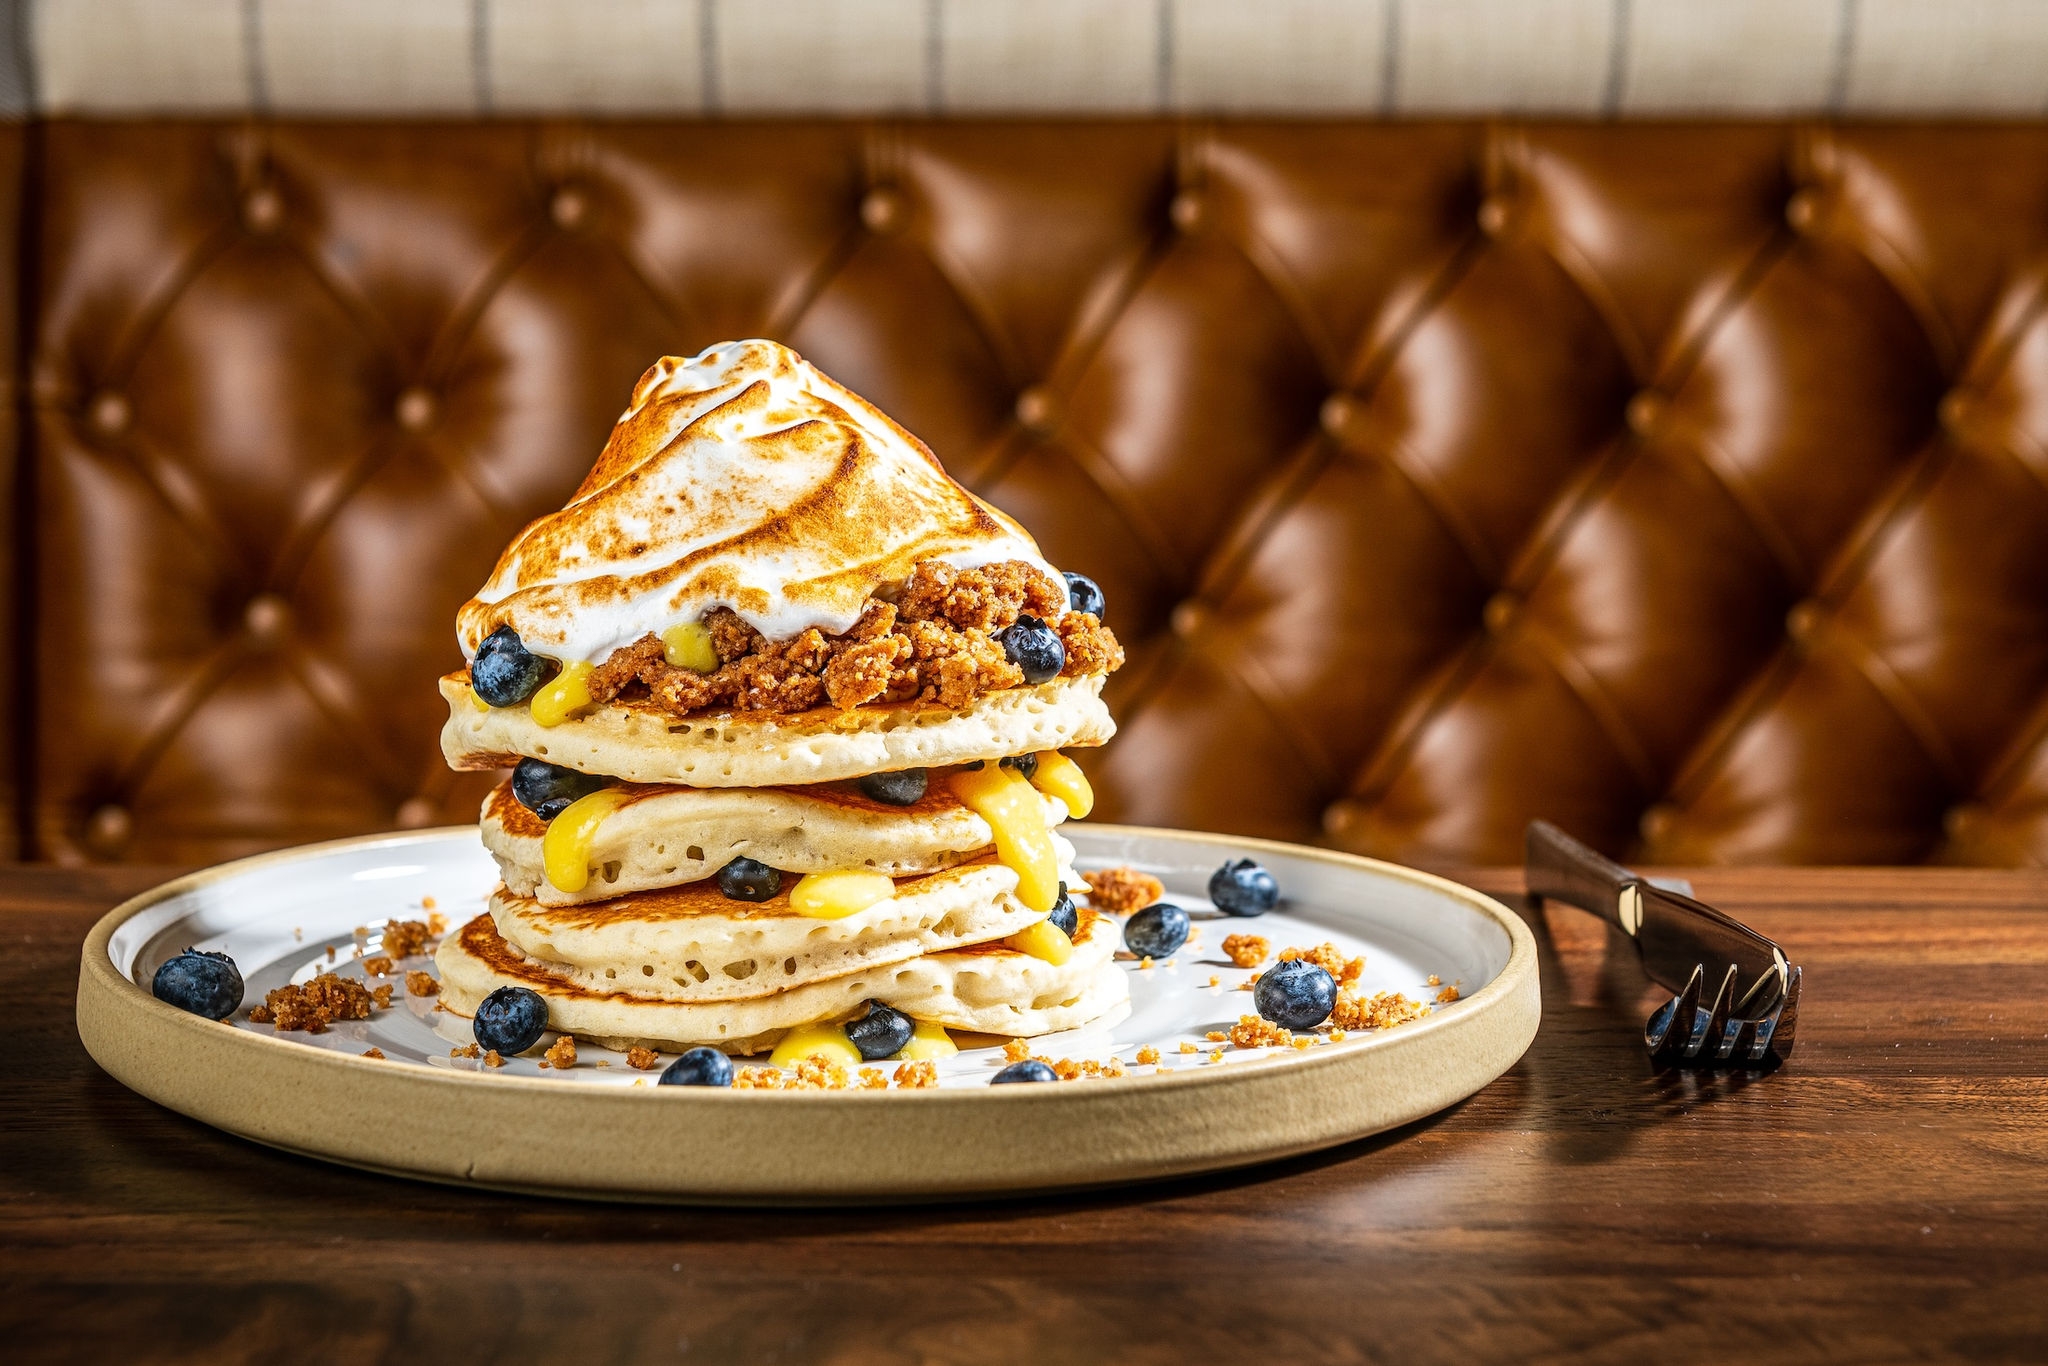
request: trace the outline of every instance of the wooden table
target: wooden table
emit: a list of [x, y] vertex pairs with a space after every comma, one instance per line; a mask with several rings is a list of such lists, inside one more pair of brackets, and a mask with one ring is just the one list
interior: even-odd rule
[[[1911, 870], [1693, 871], [1697, 890], [1779, 940], [1807, 972], [1797, 1057], [1778, 1075], [1740, 1079], [1651, 1074], [1637, 1039], [1651, 1001], [1628, 949], [1580, 912], [1526, 911], [1542, 946], [1546, 1021], [1531, 1052], [1501, 1080], [1455, 1110], [1395, 1134], [1273, 1167], [1104, 1194], [926, 1209], [740, 1212], [577, 1204], [408, 1184], [267, 1151], [156, 1108], [101, 1074], [78, 1045], [70, 1018], [79, 943], [99, 914], [164, 871], [0, 870], [0, 978], [16, 1021], [0, 1161], [0, 1351], [10, 1359], [288, 1359], [454, 1362], [542, 1359], [1422, 1362], [1492, 1353], [1507, 1361], [2048, 1360], [2048, 873]], [[1482, 873], [1469, 881], [1508, 894], [1519, 874]]]

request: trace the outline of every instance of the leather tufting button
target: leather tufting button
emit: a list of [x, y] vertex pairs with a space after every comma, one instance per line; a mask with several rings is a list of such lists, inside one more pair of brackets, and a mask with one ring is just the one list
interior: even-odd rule
[[1353, 833], [1361, 823], [1363, 814], [1356, 803], [1348, 799], [1339, 799], [1325, 808], [1321, 817], [1321, 825], [1324, 832], [1331, 837], [1342, 837]]
[[1824, 618], [1825, 608], [1817, 599], [1807, 599], [1795, 604], [1787, 613], [1786, 624], [1787, 633], [1794, 642], [1802, 646], [1810, 643], [1818, 631]]
[[1661, 843], [1669, 836], [1678, 814], [1675, 808], [1667, 803], [1658, 803], [1646, 808], [1639, 821], [1639, 830], [1644, 840], [1654, 845]]
[[1667, 402], [1662, 394], [1646, 389], [1635, 394], [1626, 405], [1625, 418], [1628, 428], [1638, 436], [1648, 436], [1658, 426], [1667, 410]]
[[1953, 434], [1958, 432], [1967, 424], [1973, 404], [1972, 396], [1965, 390], [1958, 388], [1948, 392], [1940, 400], [1937, 411], [1938, 420], [1943, 429]]
[[573, 230], [583, 223], [589, 211], [588, 196], [580, 189], [573, 186], [564, 186], [557, 189], [551, 198], [549, 209], [551, 218], [557, 227], [564, 230]]
[[1339, 392], [1325, 399], [1319, 409], [1319, 422], [1323, 431], [1330, 437], [1341, 441], [1349, 434], [1358, 414], [1358, 403], [1348, 395]]
[[1512, 625], [1522, 606], [1522, 599], [1512, 591], [1501, 590], [1489, 597], [1482, 610], [1482, 621], [1488, 633], [1495, 636], [1503, 634]]
[[416, 433], [423, 432], [431, 425], [436, 415], [437, 405], [432, 393], [419, 385], [408, 388], [400, 394], [395, 406], [395, 417], [400, 426], [406, 431]]
[[878, 186], [869, 190], [862, 199], [859, 210], [862, 223], [872, 232], [882, 234], [893, 232], [902, 224], [906, 208], [901, 193], [888, 186]]
[[132, 814], [123, 806], [110, 803], [101, 806], [90, 813], [85, 824], [85, 842], [94, 853], [110, 856], [120, 853], [132, 838], [134, 825]]
[[245, 227], [254, 233], [269, 233], [281, 225], [284, 214], [284, 204], [282, 196], [274, 186], [260, 185], [249, 191], [242, 204], [242, 216]]
[[1035, 385], [1026, 388], [1018, 395], [1015, 405], [1015, 417], [1022, 426], [1029, 430], [1041, 433], [1051, 429], [1055, 422], [1057, 414], [1057, 404], [1051, 392], [1042, 386]]
[[127, 398], [119, 392], [106, 391], [95, 396], [88, 407], [88, 419], [92, 427], [101, 434], [109, 436], [117, 435], [127, 428], [132, 417], [132, 408]]
[[1786, 221], [1794, 230], [1803, 234], [1813, 232], [1821, 218], [1822, 197], [1819, 191], [1812, 188], [1805, 188], [1794, 193], [1787, 202], [1785, 210]]
[[395, 822], [400, 828], [415, 829], [434, 824], [439, 816], [437, 806], [430, 798], [423, 796], [414, 796], [401, 803], [395, 813]]
[[273, 647], [284, 638], [291, 622], [291, 609], [286, 599], [274, 592], [264, 592], [252, 598], [245, 607], [243, 617], [244, 629], [251, 641], [261, 647]]
[[1207, 208], [1204, 196], [1194, 190], [1183, 190], [1174, 195], [1169, 205], [1169, 218], [1175, 228], [1185, 233], [1197, 230], [1203, 223], [1206, 216]]
[[1200, 632], [1209, 619], [1209, 609], [1207, 605], [1194, 599], [1178, 603], [1170, 613], [1170, 627], [1174, 634], [1184, 639], [1191, 638]]
[[1477, 212], [1478, 227], [1489, 237], [1499, 237], [1508, 226], [1511, 218], [1511, 211], [1507, 200], [1499, 195], [1489, 195], [1481, 203]]
[[1945, 834], [1951, 838], [1963, 837], [1983, 816], [1983, 808], [1976, 803], [1964, 802], [1950, 807], [1943, 815], [1942, 824]]

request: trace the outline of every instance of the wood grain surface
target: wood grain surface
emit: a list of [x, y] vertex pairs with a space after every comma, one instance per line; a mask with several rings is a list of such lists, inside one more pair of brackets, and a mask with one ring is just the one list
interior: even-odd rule
[[[904, 1210], [735, 1212], [581, 1204], [439, 1188], [330, 1167], [232, 1139], [145, 1102], [100, 1073], [78, 1045], [71, 1018], [78, 946], [92, 920], [163, 870], [0, 870], [0, 980], [15, 1020], [0, 1131], [0, 1351], [11, 1361], [133, 1360], [1002, 1362], [1759, 1361], [2048, 1360], [2048, 872], [1914, 870], [1692, 871], [1697, 891], [1776, 938], [1807, 971], [1798, 1055], [1787, 1070], [1758, 1079], [1651, 1073], [1638, 1040], [1649, 992], [1626, 944], [1586, 914], [1562, 908], [1526, 912], [1542, 946], [1546, 1021], [1522, 1063], [1467, 1103], [1395, 1134], [1250, 1172], [1085, 1196]], [[1486, 891], [1513, 893], [1517, 872], [1469, 876]]]

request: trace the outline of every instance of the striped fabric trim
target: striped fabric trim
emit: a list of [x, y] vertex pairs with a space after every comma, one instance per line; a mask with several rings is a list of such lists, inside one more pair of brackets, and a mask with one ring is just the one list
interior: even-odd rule
[[345, 0], [0, 0], [0, 114], [510, 115], [549, 114], [1019, 114], [1464, 115], [1498, 113], [1600, 117], [1832, 113], [2048, 115], [2048, 0]]

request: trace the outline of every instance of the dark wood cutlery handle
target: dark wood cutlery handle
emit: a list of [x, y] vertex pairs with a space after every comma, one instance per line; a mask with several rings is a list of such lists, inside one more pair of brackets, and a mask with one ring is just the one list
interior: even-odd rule
[[1535, 899], [1553, 898], [1592, 912], [1621, 927], [1619, 905], [1622, 888], [1640, 881], [1634, 873], [1582, 844], [1548, 822], [1539, 820], [1530, 822], [1525, 833], [1525, 877], [1529, 895]]

